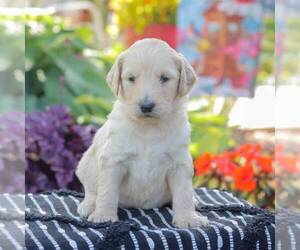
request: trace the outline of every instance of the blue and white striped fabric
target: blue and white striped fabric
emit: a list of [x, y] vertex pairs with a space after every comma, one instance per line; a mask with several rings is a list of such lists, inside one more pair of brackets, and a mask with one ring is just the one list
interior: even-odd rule
[[[22, 201], [24, 204], [24, 195], [0, 195], [0, 250], [13, 249], [36, 249], [77, 249], [81, 250], [88, 249], [167, 249], [171, 250], [180, 249], [232, 249], [275, 249], [275, 236], [274, 215], [264, 210], [252, 207], [246, 202], [235, 197], [231, 193], [203, 188], [196, 190], [196, 196], [199, 202], [198, 211], [209, 218], [210, 224], [204, 227], [185, 229], [174, 228], [172, 224], [172, 210], [168, 207], [147, 210], [137, 209], [119, 209], [118, 213], [121, 222], [96, 224], [81, 219], [76, 211], [78, 205], [83, 198], [83, 194], [67, 191], [61, 191], [37, 195], [29, 194], [25, 196], [26, 210], [26, 224], [22, 223], [24, 216], [22, 209]], [[8, 212], [17, 216], [8, 220], [5, 216]]]

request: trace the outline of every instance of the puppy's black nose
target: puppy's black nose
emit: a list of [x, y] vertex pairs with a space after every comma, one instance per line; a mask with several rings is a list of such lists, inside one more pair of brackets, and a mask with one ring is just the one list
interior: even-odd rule
[[155, 103], [151, 102], [145, 102], [140, 104], [140, 108], [143, 113], [148, 113], [152, 112], [155, 106]]

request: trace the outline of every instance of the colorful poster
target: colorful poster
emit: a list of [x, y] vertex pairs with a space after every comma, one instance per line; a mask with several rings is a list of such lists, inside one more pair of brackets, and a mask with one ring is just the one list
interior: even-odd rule
[[179, 8], [178, 17], [178, 50], [187, 58], [194, 68], [198, 76], [198, 81], [192, 92], [192, 95], [198, 95], [203, 93], [230, 96], [252, 96], [253, 93], [256, 75], [258, 71], [258, 59], [260, 52], [260, 43], [262, 34], [263, 20], [262, 16], [263, 12], [263, 7], [258, 1], [250, 0], [228, 0], [224, 1], [202, 0], [182, 0]]

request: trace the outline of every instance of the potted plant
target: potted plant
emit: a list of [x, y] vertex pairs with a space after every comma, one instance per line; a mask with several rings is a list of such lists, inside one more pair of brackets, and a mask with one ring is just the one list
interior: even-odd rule
[[160, 1], [158, 0], [111, 0], [110, 5], [111, 8], [114, 12], [118, 26], [122, 32], [122, 37], [126, 46], [129, 46], [137, 40], [148, 37], [157, 38], [166, 41], [171, 47], [176, 48], [176, 12], [179, 0]]

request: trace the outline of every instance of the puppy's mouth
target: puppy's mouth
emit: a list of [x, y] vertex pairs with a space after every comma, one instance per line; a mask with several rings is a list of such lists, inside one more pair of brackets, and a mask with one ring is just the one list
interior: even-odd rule
[[153, 118], [155, 116], [152, 114], [143, 114], [143, 117], [148, 118]]
[[153, 118], [151, 119], [156, 118], [158, 118], [158, 115], [152, 112], [150, 113], [139, 113], [137, 116], [137, 118], [142, 119], [149, 119]]

